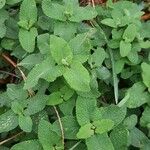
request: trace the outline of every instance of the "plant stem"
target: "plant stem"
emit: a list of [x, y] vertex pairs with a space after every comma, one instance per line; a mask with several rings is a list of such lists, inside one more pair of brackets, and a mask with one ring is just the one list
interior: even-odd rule
[[13, 77], [20, 78], [20, 77], [12, 73], [6, 71], [0, 70], [0, 74], [1, 73], [13, 76]]
[[68, 150], [73, 150], [82, 142], [80, 141], [78, 142], [71, 148]]
[[21, 132], [16, 134], [11, 137], [0, 142], [0, 146], [18, 137], [19, 136], [24, 133], [23, 131]]
[[118, 82], [117, 75], [115, 71], [115, 66], [114, 62], [115, 64], [113, 53], [111, 49], [109, 48], [108, 48], [111, 60], [112, 68], [113, 77], [114, 91], [115, 101], [117, 105], [118, 103]]
[[61, 131], [62, 143], [64, 147], [65, 142], [64, 144], [64, 131], [63, 127], [59, 113], [56, 107], [54, 105], [53, 107], [56, 113], [60, 127]]

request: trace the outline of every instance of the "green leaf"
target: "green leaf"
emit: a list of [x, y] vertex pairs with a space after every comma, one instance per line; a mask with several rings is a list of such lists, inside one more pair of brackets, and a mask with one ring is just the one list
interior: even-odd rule
[[141, 49], [142, 48], [146, 49], [150, 48], [150, 41], [148, 40], [146, 41], [140, 42]]
[[0, 9], [1, 9], [5, 6], [6, 0], [0, 0]]
[[26, 132], [31, 132], [32, 130], [32, 123], [33, 125], [32, 120], [30, 116], [27, 116], [19, 115], [18, 122], [19, 120], [19, 125], [22, 130]]
[[12, 112], [14, 111], [9, 110], [8, 111], [4, 113], [1, 115], [0, 116], [0, 133], [7, 132], [12, 130], [18, 126], [18, 118], [15, 113]]
[[90, 91], [90, 87], [89, 82], [90, 84], [90, 78], [89, 74], [87, 70], [80, 62], [76, 62], [74, 61], [69, 68], [66, 68], [66, 70], [64, 74], [63, 75], [65, 79], [72, 89], [76, 90], [77, 91], [87, 92]]
[[90, 32], [85, 33], [79, 34], [77, 36], [70, 40], [69, 44], [73, 51], [74, 59], [76, 59], [76, 60], [81, 62], [82, 63], [86, 62], [90, 54], [91, 45], [89, 39]]
[[87, 147], [88, 150], [114, 150], [113, 144], [112, 144], [110, 139], [107, 134], [96, 134], [96, 135], [89, 137], [91, 138], [86, 139], [86, 143]]
[[91, 123], [87, 123], [89, 124], [85, 124], [84, 126], [80, 126], [82, 127], [80, 128], [78, 133], [77, 134], [77, 138], [80, 139], [86, 139], [92, 136], [93, 134], [94, 136], [94, 130], [92, 129], [93, 125]]
[[[78, 123], [75, 117], [73, 116], [66, 116], [64, 117], [63, 118], [62, 116], [61, 121], [63, 125], [65, 139], [75, 139], [77, 138], [76, 135], [78, 133], [79, 129], [80, 128]], [[57, 120], [53, 123], [53, 127], [52, 125], [54, 131], [59, 135], [61, 134], [60, 125], [58, 120]]]
[[150, 97], [149, 93], [145, 91], [146, 88], [143, 83], [139, 82], [138, 82], [136, 83], [132, 86], [132, 87], [128, 89], [127, 94], [128, 92], [130, 96], [127, 102], [127, 107], [130, 108], [134, 108], [139, 107], [149, 101]]
[[148, 105], [144, 110], [143, 114], [142, 112], [142, 117], [140, 118], [140, 122], [141, 126], [146, 127], [148, 127], [149, 130], [150, 126], [150, 114], [149, 116], [150, 112], [150, 108]]
[[71, 16], [70, 18], [69, 16], [69, 20], [73, 22], [80, 22], [84, 20], [90, 20], [96, 17], [97, 15], [97, 14], [96, 10], [92, 7], [91, 6], [81, 7], [76, 6], [76, 7], [73, 8], [73, 12]]
[[37, 37], [37, 45], [42, 55], [43, 54], [50, 53], [50, 43], [49, 38], [50, 40], [50, 35], [47, 33], [39, 35]]
[[50, 82], [54, 81], [58, 76], [61, 76], [61, 73], [59, 69], [59, 66], [55, 66], [55, 63], [52, 58], [47, 58], [47, 59], [42, 62], [42, 63], [35, 65], [35, 66], [29, 73], [27, 77], [27, 80], [25, 82], [24, 89], [29, 89], [35, 86], [36, 85], [37, 85], [39, 79], [41, 78], [46, 80]]
[[131, 49], [131, 43], [128, 43], [124, 41], [121, 41], [120, 44], [120, 55], [123, 57], [125, 57], [130, 53]]
[[[45, 15], [51, 18], [56, 19], [61, 21], [65, 21], [66, 19], [65, 14], [64, 16], [65, 7], [64, 6], [57, 3], [54, 3], [50, 0], [43, 0], [42, 3], [42, 8]], [[52, 11], [49, 11], [50, 10]]]
[[89, 60], [89, 64], [93, 67], [100, 67], [105, 59], [107, 55], [103, 48], [97, 48], [94, 52], [90, 57]]
[[3, 48], [7, 50], [12, 50], [15, 44], [15, 41], [11, 39], [5, 38], [3, 38], [3, 40], [1, 42], [2, 49]]
[[23, 0], [6, 0], [6, 4], [11, 5], [13, 5]]
[[42, 150], [42, 148], [38, 140], [27, 140], [29, 141], [24, 141], [14, 145], [10, 150], [24, 150], [28, 149], [37, 150]]
[[149, 79], [150, 75], [150, 65], [144, 62], [141, 64], [142, 72], [142, 76], [144, 84], [149, 88], [150, 88], [150, 77]]
[[68, 41], [74, 37], [76, 32], [77, 32], [77, 25], [73, 23], [69, 22], [60, 22], [56, 21], [54, 27], [54, 35], [56, 35], [62, 38], [67, 41]]
[[122, 122], [126, 115], [126, 107], [119, 107], [115, 105], [111, 105], [106, 107], [102, 107], [101, 106], [100, 111], [102, 115], [102, 119], [109, 119], [113, 121], [114, 121], [114, 126], [116, 126]]
[[125, 41], [126, 42], [133, 42], [133, 41], [135, 38], [138, 32], [136, 25], [132, 24], [128, 25], [128, 26], [124, 32], [123, 37], [123, 38]]
[[73, 54], [71, 49], [67, 42], [63, 39], [54, 35], [51, 35], [50, 38], [50, 48], [52, 56], [54, 59], [58, 64], [62, 64], [67, 66], [71, 64], [69, 63], [71, 63], [73, 58]]
[[0, 38], [3, 38], [5, 36], [6, 32], [6, 27], [4, 23], [1, 24], [0, 22], [0, 30], [1, 28], [0, 33]]
[[100, 22], [103, 24], [109, 26], [113, 28], [116, 28], [117, 26], [114, 20], [110, 18], [105, 18], [107, 19], [104, 19]]
[[113, 128], [114, 124], [114, 122], [112, 120], [108, 119], [101, 119], [103, 120], [94, 121], [92, 124], [95, 126], [96, 130], [95, 128], [95, 133], [103, 134], [104, 133], [109, 131]]
[[106, 67], [103, 66], [101, 67], [96, 68], [96, 70], [97, 78], [102, 80], [106, 80], [110, 78], [111, 77], [111, 73], [110, 72]]
[[112, 38], [116, 40], [120, 40], [122, 37], [124, 30], [123, 29], [117, 30], [119, 29], [113, 29], [112, 32]]
[[54, 26], [54, 20], [51, 18], [50, 18], [43, 14], [44, 15], [39, 16], [38, 21], [38, 26], [43, 30], [49, 30], [47, 31], [51, 30], [49, 31], [53, 30]]
[[32, 28], [28, 31], [24, 29], [21, 28], [19, 31], [19, 40], [21, 45], [24, 50], [30, 53], [34, 51], [35, 47], [35, 41], [37, 34], [38, 36], [37, 29], [33, 27], [34, 28]]
[[143, 150], [148, 150], [150, 145], [150, 140], [148, 138], [142, 131], [135, 127], [136, 128], [134, 128], [130, 131], [129, 136], [130, 142], [129, 140], [130, 143], [129, 144], [133, 145], [135, 147], [139, 148]]
[[33, 54], [29, 55], [22, 60], [22, 61], [17, 64], [17, 66], [23, 66], [24, 68], [31, 69], [32, 68], [37, 64], [41, 63], [43, 59], [43, 55], [42, 57], [40, 53], [36, 53], [38, 54]]
[[3, 9], [0, 9], [0, 30], [1, 28], [0, 33], [0, 38], [3, 38], [5, 36], [6, 32], [5, 20], [8, 19], [8, 12]]
[[125, 64], [125, 60], [124, 59], [120, 59], [116, 61], [115, 62], [115, 70], [116, 74], [122, 73], [121, 72], [123, 69]]
[[131, 52], [127, 55], [129, 56], [127, 56], [130, 61], [134, 64], [138, 64], [139, 62], [139, 56], [137, 52], [131, 50]]
[[134, 115], [129, 116], [126, 118], [125, 119], [123, 123], [126, 128], [131, 130], [132, 129], [135, 127], [138, 121], [138, 120], [137, 116], [133, 114]]
[[[84, 98], [80, 96], [78, 96], [76, 103], [76, 115], [78, 123], [82, 126], [91, 122], [95, 120], [92, 119], [94, 119], [94, 115], [96, 107], [96, 99], [92, 98]], [[100, 113], [99, 116], [99, 120], [101, 116], [101, 115]]]
[[27, 91], [23, 89], [23, 85], [19, 84], [15, 85], [17, 84], [7, 84], [7, 94], [10, 99], [14, 100], [18, 99], [16, 100], [26, 99], [28, 96], [28, 92]]
[[54, 92], [48, 96], [48, 98], [47, 105], [51, 105], [52, 106], [60, 104], [64, 101], [63, 100], [61, 92]]
[[74, 92], [74, 90], [73, 90], [67, 86], [63, 86], [60, 90], [60, 91], [62, 95], [63, 100], [67, 101], [68, 100], [73, 96]]
[[122, 126], [118, 126], [120, 127], [117, 127], [114, 129], [113, 130], [110, 134], [110, 138], [112, 142], [115, 149], [117, 150], [121, 149], [122, 150], [126, 150], [128, 141], [128, 136], [129, 132], [128, 131], [125, 127]]
[[29, 29], [34, 25], [35, 22], [36, 24], [37, 18], [37, 11], [36, 4], [35, 0], [23, 0], [23, 1], [20, 8], [19, 18], [21, 22], [20, 23], [21, 26], [28, 30]]
[[45, 108], [48, 98], [49, 97], [45, 95], [41, 95], [37, 93], [37, 95], [36, 95], [32, 98], [29, 99], [28, 105], [24, 112], [25, 115], [33, 115], [41, 111]]
[[11, 109], [12, 109], [14, 113], [19, 115], [23, 114], [23, 107], [18, 101], [14, 101], [12, 104]]
[[57, 133], [52, 130], [52, 125], [48, 122], [44, 120], [41, 120], [38, 127], [38, 136], [40, 143], [41, 143], [44, 150], [51, 150], [59, 148], [60, 148], [64, 149], [63, 148], [61, 141], [61, 138]]

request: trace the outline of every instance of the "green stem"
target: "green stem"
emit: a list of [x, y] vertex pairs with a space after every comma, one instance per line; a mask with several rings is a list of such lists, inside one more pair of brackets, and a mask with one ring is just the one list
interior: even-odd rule
[[111, 60], [112, 68], [113, 77], [114, 91], [115, 101], [117, 105], [118, 103], [118, 82], [117, 75], [115, 71], [115, 63], [113, 53], [111, 49], [109, 48], [108, 48]]
[[[118, 82], [117, 75], [115, 71], [115, 62], [112, 50], [108, 47], [108, 49], [110, 56], [112, 66], [113, 80], [114, 87], [114, 91], [115, 101], [117, 105], [118, 103]], [[100, 27], [96, 21], [92, 21], [93, 24], [99, 31], [103, 36], [107, 45], [108, 45], [108, 40], [106, 35], [102, 28]]]

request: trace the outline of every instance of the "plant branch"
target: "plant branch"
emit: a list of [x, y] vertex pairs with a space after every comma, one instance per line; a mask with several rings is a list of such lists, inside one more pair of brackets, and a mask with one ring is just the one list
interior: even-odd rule
[[11, 137], [0, 142], [0, 146], [16, 138], [24, 133], [23, 131], [21, 132], [20, 132], [16, 134]]
[[15, 68], [17, 67], [17, 64], [8, 56], [4, 53], [1, 54], [4, 59]]
[[56, 107], [54, 105], [53, 107], [56, 113], [59, 123], [61, 131], [62, 141], [63, 147], [64, 145], [64, 138], [65, 140], [64, 135], [64, 131], [63, 127], [59, 113]]
[[[27, 79], [24, 73], [20, 68], [21, 67], [18, 67], [16, 63], [8, 56], [6, 54], [2, 53], [2, 57], [10, 64], [15, 68], [17, 68], [19, 71], [24, 81]], [[35, 94], [33, 90], [31, 89], [26, 90], [28, 91], [30, 97], [34, 96]]]
[[0, 73], [6, 74], [20, 79], [20, 77], [12, 73], [6, 71], [0, 70]]
[[74, 146], [69, 149], [69, 150], [73, 150], [82, 142], [80, 141], [78, 142], [74, 145]]

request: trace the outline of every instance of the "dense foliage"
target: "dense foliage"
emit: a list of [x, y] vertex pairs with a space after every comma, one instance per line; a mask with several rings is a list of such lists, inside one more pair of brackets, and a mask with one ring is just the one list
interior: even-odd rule
[[0, 150], [78, 150], [129, 150], [133, 149], [150, 150], [150, 144], [149, 135], [150, 127], [150, 25], [150, 21], [141, 20], [141, 16], [149, 11], [149, 6], [139, 1], [135, 2], [121, 0], [114, 3], [110, 0], [105, 4], [95, 6], [94, 4], [81, 6], [77, 0], [0, 0], [0, 95]]

